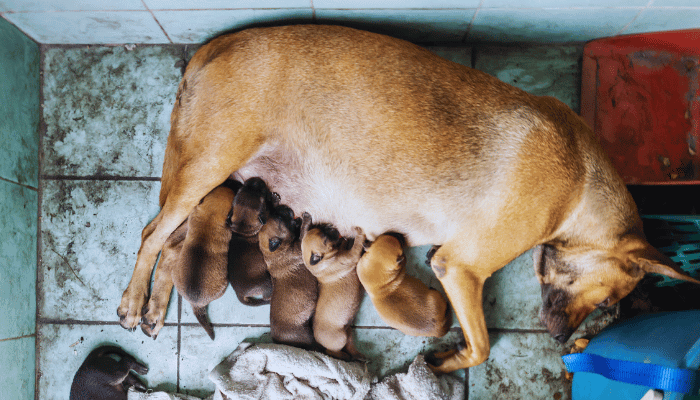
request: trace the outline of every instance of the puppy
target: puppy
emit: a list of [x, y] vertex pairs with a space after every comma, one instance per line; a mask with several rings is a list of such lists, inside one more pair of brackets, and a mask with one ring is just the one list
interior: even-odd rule
[[258, 243], [258, 234], [268, 218], [269, 210], [276, 205], [278, 200], [268, 189], [264, 181], [259, 178], [251, 178], [246, 181], [233, 200], [231, 212], [228, 218], [228, 226], [233, 233], [228, 252], [228, 278], [240, 302], [250, 306], [257, 306], [269, 303], [272, 295], [272, 281]]
[[330, 355], [340, 358], [361, 358], [361, 354], [355, 348], [350, 330], [350, 326], [359, 308], [363, 293], [362, 286], [355, 270], [362, 253], [365, 236], [359, 228], [351, 249], [345, 249], [347, 243], [335, 228], [327, 224], [310, 227], [312, 221], [310, 214], [304, 212], [301, 231], [302, 240], [301, 245], [303, 260], [309, 271], [319, 280], [319, 294], [313, 322], [314, 336], [317, 342], [325, 348]]
[[441, 337], [447, 333], [451, 324], [451, 316], [447, 302], [441, 294], [436, 290], [429, 288], [419, 280], [407, 274], [405, 270], [406, 258], [402, 249], [402, 242], [394, 235], [386, 234], [378, 237], [361, 258], [357, 266], [357, 272], [359, 279], [383, 321], [392, 327], [406, 334], [414, 336], [428, 336]]
[[305, 266], [302, 256], [300, 234], [301, 219], [295, 219], [293, 212], [289, 207], [283, 205], [275, 208], [262, 228], [258, 235], [260, 247], [272, 279], [272, 296], [270, 302], [270, 322], [272, 339], [277, 342], [310, 349], [315, 344], [312, 326], [312, 320], [318, 298], [318, 281]]
[[93, 350], [87, 357], [76, 373], [72, 382], [69, 400], [126, 400], [129, 387], [133, 387], [137, 390], [145, 392], [147, 387], [132, 373], [132, 370], [141, 375], [148, 373], [148, 367], [136, 361], [134, 357], [125, 352], [121, 348], [114, 346], [103, 346]]

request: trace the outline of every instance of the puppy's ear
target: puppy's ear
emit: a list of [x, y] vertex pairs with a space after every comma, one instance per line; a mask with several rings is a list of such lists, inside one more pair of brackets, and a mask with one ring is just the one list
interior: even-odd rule
[[267, 192], [268, 190], [266, 183], [261, 178], [257, 177], [253, 177], [246, 180], [244, 186], [248, 187], [247, 188], [261, 192]]
[[302, 218], [298, 217], [292, 220], [292, 230], [295, 234], [297, 236], [301, 236], [300, 234], [302, 223]]
[[302, 215], [302, 224], [300, 230], [300, 238], [303, 239], [304, 237], [308, 232], [310, 226], [312, 222], [312, 218], [310, 214], [308, 212], [304, 212]]
[[230, 189], [234, 192], [234, 194], [238, 192], [243, 185], [244, 184], [239, 181], [231, 179], [228, 179], [221, 185]]
[[674, 279], [700, 284], [699, 281], [689, 276], [683, 271], [668, 257], [649, 244], [646, 240], [636, 235], [628, 235], [624, 240], [623, 246], [626, 251], [627, 265], [629, 270], [627, 272], [631, 275], [649, 273], [654, 273], [664, 275]]
[[328, 226], [324, 233], [327, 237], [330, 242], [336, 243], [340, 241], [341, 237], [340, 233], [339, 232], [335, 227], [329, 226]]

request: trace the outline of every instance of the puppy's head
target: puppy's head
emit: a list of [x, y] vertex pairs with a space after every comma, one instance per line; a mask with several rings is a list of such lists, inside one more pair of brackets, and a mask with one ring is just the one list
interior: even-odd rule
[[403, 245], [401, 239], [392, 235], [385, 234], [378, 237], [367, 250], [360, 260], [357, 267], [357, 271], [364, 286], [383, 285], [405, 269], [406, 263], [406, 257], [403, 251]]
[[298, 238], [301, 219], [297, 218], [295, 220], [293, 211], [285, 205], [281, 205], [276, 207], [259, 233], [258, 238], [261, 249], [264, 253], [285, 252], [289, 250], [296, 238]]
[[308, 230], [302, 239], [302, 253], [304, 261], [306, 265], [312, 267], [325, 260], [333, 259], [343, 245], [343, 241], [337, 229], [328, 224], [320, 224]]
[[276, 197], [271, 193], [262, 179], [255, 177], [247, 180], [234, 197], [232, 210], [228, 222], [230, 229], [234, 232], [244, 236], [252, 236], [258, 234], [260, 230], [265, 223], [269, 215], [269, 210], [276, 205]]
[[669, 258], [665, 256], [648, 244], [642, 235], [631, 233], [623, 236], [613, 248], [607, 249], [559, 244], [546, 244], [537, 246], [533, 253], [535, 271], [541, 285], [542, 295], [542, 306], [540, 312], [540, 319], [554, 338], [562, 343], [566, 342], [587, 316], [597, 308], [606, 308], [612, 306], [632, 291], [646, 273], [655, 273], [700, 284], [700, 282], [682, 273]]

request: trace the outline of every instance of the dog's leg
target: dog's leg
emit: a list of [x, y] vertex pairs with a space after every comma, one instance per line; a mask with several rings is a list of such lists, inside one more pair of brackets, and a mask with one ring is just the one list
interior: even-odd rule
[[490, 350], [490, 344], [482, 306], [483, 284], [488, 276], [479, 276], [478, 269], [470, 268], [459, 261], [450, 250], [448, 246], [442, 246], [431, 259], [431, 266], [444, 288], [462, 328], [466, 343], [463, 348], [435, 354], [428, 358], [431, 368], [434, 372], [444, 373], [481, 364], [488, 358]]

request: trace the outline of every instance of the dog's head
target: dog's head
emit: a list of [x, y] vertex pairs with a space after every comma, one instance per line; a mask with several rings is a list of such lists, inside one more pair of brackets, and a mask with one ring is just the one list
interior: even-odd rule
[[341, 249], [344, 242], [337, 229], [328, 224], [321, 224], [313, 227], [306, 232], [302, 239], [302, 254], [306, 265], [310, 267], [316, 266], [320, 262], [334, 258]]
[[247, 180], [237, 193], [233, 201], [233, 205], [228, 222], [230, 229], [236, 233], [245, 236], [252, 236], [258, 234], [260, 230], [267, 220], [269, 214], [269, 210], [277, 204], [277, 198], [271, 193], [262, 179], [255, 177]]
[[403, 243], [402, 238], [389, 234], [385, 234], [378, 237], [368, 248], [358, 264], [358, 275], [362, 270], [362, 277], [363, 285], [374, 285], [372, 284], [383, 285], [396, 277], [405, 268], [407, 261], [406, 257], [403, 251]]
[[301, 222], [300, 218], [294, 218], [294, 212], [287, 206], [281, 205], [276, 207], [265, 224], [259, 232], [258, 239], [263, 253], [285, 252], [289, 250], [293, 242], [298, 238]]
[[670, 259], [648, 244], [642, 236], [637, 234], [625, 234], [612, 249], [603, 249], [586, 246], [569, 246], [565, 243], [547, 244], [536, 246], [533, 253], [535, 271], [541, 286], [542, 294], [542, 306], [540, 312], [540, 319], [554, 338], [562, 343], [566, 342], [587, 316], [597, 308], [606, 308], [612, 306], [632, 291], [646, 273], [655, 273], [700, 284], [700, 282], [683, 274]]

